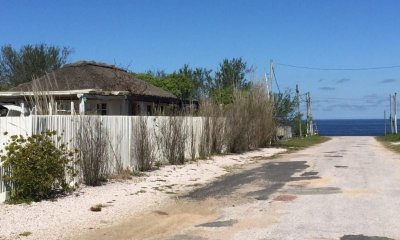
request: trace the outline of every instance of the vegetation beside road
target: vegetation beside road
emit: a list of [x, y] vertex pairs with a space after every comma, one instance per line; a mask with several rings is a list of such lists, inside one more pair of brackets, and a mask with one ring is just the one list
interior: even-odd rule
[[[390, 150], [400, 153], [400, 135], [398, 134], [387, 134], [389, 135], [375, 137], [377, 140], [383, 144], [383, 146], [384, 146]], [[397, 143], [399, 144], [396, 144]]]
[[330, 140], [330, 138], [322, 136], [316, 135], [315, 136], [305, 137], [298, 137], [278, 142], [278, 143], [274, 145], [278, 147], [286, 148], [290, 151], [294, 151], [304, 149]]

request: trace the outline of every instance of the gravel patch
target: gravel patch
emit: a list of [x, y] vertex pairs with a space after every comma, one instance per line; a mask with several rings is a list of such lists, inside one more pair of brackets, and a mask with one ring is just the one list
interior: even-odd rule
[[[82, 186], [71, 195], [52, 201], [43, 201], [38, 203], [14, 205], [0, 204], [0, 239], [67, 239], [85, 231], [89, 231], [110, 225], [159, 205], [168, 200], [213, 180], [227, 173], [226, 168], [230, 166], [251, 163], [284, 151], [285, 149], [267, 148], [243, 154], [216, 156], [209, 160], [202, 160], [180, 166], [165, 166], [158, 170], [150, 172], [144, 177], [135, 177], [131, 180], [110, 182], [105, 185], [97, 187]], [[90, 211], [90, 208], [97, 205], [103, 206], [99, 212]], [[21, 233], [28, 236], [20, 236]]]

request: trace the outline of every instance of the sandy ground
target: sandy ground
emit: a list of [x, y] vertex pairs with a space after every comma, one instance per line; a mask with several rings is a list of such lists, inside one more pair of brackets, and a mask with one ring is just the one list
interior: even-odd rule
[[269, 161], [256, 164], [237, 171], [168, 203], [149, 212], [128, 218], [117, 224], [80, 235], [76, 239], [169, 239], [180, 240], [235, 239], [322, 239], [359, 240], [381, 240], [400, 239], [400, 155], [387, 150], [372, 137], [336, 137], [329, 141], [317, 146]]
[[[147, 173], [146, 177], [135, 178], [128, 181], [110, 183], [99, 187], [82, 187], [72, 195], [53, 201], [43, 201], [38, 203], [15, 205], [0, 204], [0, 239], [67, 239], [74, 238], [78, 235], [116, 225], [128, 218], [138, 216], [144, 212], [151, 211], [174, 200], [181, 194], [205, 184], [233, 170], [237, 166], [256, 162], [283, 151], [283, 149], [269, 148], [238, 155], [215, 156], [210, 160], [202, 160], [181, 166], [165, 166], [158, 170]], [[101, 212], [93, 212], [88, 209], [97, 204], [107, 205]], [[27, 237], [18, 235], [22, 233], [29, 233]], [[163, 215], [163, 212], [156, 212], [157, 215]]]

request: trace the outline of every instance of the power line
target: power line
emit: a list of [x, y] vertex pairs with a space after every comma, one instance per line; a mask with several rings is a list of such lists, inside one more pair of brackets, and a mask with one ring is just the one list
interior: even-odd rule
[[384, 66], [374, 67], [356, 68], [325, 68], [317, 67], [301, 66], [288, 64], [282, 63], [276, 63], [276, 65], [280, 65], [281, 66], [294, 68], [303, 69], [313, 70], [322, 71], [357, 71], [374, 70], [387, 69], [400, 68], [400, 65]]

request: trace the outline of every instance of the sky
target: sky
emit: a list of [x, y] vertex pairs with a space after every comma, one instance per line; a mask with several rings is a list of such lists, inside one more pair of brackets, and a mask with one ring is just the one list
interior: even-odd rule
[[381, 69], [364, 71], [324, 71], [288, 67], [281, 64], [322, 68], [362, 68], [400, 65], [400, 0], [337, 0], [333, 1], [317, 0], [180, 0], [126, 1], [87, 0], [83, 1], [73, 0], [10, 1], [0, 0], [0, 45], [11, 44], [15, 49], [27, 44], [45, 43], [51, 45], [71, 47], [74, 51], [68, 61], [91, 60], [117, 65], [138, 72], [149, 70], [164, 70], [170, 73], [185, 64], [195, 67], [205, 67], [215, 71], [224, 58], [241, 57], [256, 70], [252, 77], [262, 79], [263, 74], [268, 72], [270, 58], [274, 61], [277, 84], [274, 85], [274, 91], [293, 91], [297, 83], [302, 94], [310, 91], [312, 102], [312, 110], [314, 119], [350, 119], [383, 118], [384, 110], [389, 111], [389, 96], [400, 89], [400, 68]]

